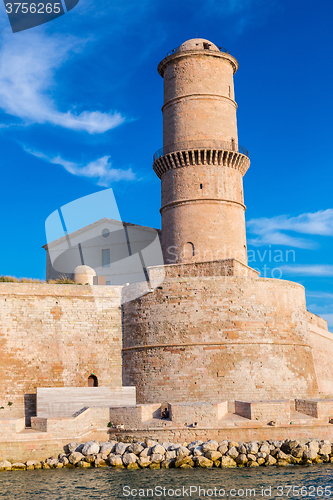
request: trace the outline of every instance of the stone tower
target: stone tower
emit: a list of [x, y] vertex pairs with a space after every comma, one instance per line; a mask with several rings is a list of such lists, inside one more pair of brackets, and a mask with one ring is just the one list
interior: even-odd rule
[[317, 376], [314, 362], [321, 341], [316, 340], [318, 346], [313, 350], [304, 290], [301, 285], [283, 280], [258, 277], [258, 272], [247, 266], [242, 178], [249, 165], [247, 153], [238, 146], [233, 81], [233, 75], [239, 65], [231, 55], [205, 40], [195, 39], [186, 42], [166, 57], [158, 66], [165, 83], [164, 126], [164, 148], [155, 155], [154, 168], [162, 183], [162, 240], [166, 265], [148, 268], [150, 283], [163, 271], [164, 279], [162, 285], [123, 305], [123, 384], [136, 386], [138, 403], [238, 401], [307, 398], [318, 397], [318, 387], [328, 387], [325, 381], [331, 379], [328, 374]]
[[162, 189], [162, 243], [164, 259], [166, 264], [191, 261], [198, 262], [235, 259], [247, 265], [244, 197], [243, 196], [243, 177], [250, 164], [246, 150], [238, 145], [236, 113], [237, 107], [234, 97], [234, 88], [233, 77], [238, 68], [238, 62], [225, 50], [204, 39], [195, 39], [187, 41], [167, 55], [159, 64], [158, 70], [164, 81], [163, 130], [163, 148], [155, 154], [153, 169], [161, 179]]

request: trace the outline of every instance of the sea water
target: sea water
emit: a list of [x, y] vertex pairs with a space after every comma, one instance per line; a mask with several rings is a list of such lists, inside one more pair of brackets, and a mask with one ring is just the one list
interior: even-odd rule
[[265, 500], [263, 499], [286, 499], [291, 498], [325, 499], [333, 497], [333, 463], [307, 466], [271, 467], [225, 469], [203, 469], [119, 470], [111, 468], [73, 469], [56, 469], [29, 471], [0, 472], [0, 498], [11, 500], [66, 500], [83, 499], [88, 500], [141, 499], [190, 499], [194, 500], [216, 498]]

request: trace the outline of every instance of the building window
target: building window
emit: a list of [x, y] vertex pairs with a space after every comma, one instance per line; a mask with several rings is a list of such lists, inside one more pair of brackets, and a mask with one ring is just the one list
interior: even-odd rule
[[102, 237], [104, 238], [108, 238], [110, 235], [111, 234], [109, 229], [105, 228], [106, 229], [103, 229], [102, 233]]
[[200, 189], [203, 189], [203, 184], [200, 184]]
[[102, 266], [103, 268], [110, 267], [110, 249], [103, 249], [102, 252]]
[[111, 281], [106, 281], [106, 285], [111, 285]]

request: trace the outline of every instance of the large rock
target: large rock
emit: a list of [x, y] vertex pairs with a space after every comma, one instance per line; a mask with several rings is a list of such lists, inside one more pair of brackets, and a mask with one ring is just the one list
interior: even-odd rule
[[100, 448], [99, 444], [94, 441], [89, 441], [84, 444], [84, 445], [81, 453], [86, 456], [89, 455], [97, 455], [99, 452]]
[[97, 467], [107, 467], [108, 465], [105, 459], [102, 458], [98, 456], [95, 460], [94, 462], [94, 466]]
[[155, 453], [150, 456], [150, 461], [153, 463], [159, 463], [163, 461], [165, 457], [164, 456], [163, 454]]
[[128, 470], [133, 470], [138, 469], [140, 468], [138, 464], [136, 463], [130, 463], [127, 467]]
[[287, 440], [283, 442], [281, 446], [281, 450], [287, 454], [290, 454], [294, 448], [296, 448], [299, 444], [300, 443], [296, 440]]
[[230, 468], [237, 467], [237, 464], [231, 457], [227, 456], [222, 456], [221, 461], [221, 467], [226, 468]]
[[[303, 456], [305, 459], [312, 460], [316, 459], [318, 452], [314, 449], [308, 448], [310, 449], [305, 450], [303, 454]], [[319, 451], [319, 446], [318, 449]]]
[[4, 460], [0, 462], [0, 469], [1, 471], [6, 470], [10, 470], [12, 469], [12, 465], [11, 462], [7, 461], [8, 460]]
[[265, 465], [267, 466], [271, 466], [276, 464], [277, 462], [277, 460], [271, 455], [267, 455], [266, 459], [265, 460]]
[[183, 446], [180, 446], [176, 451], [176, 457], [179, 458], [187, 456], [191, 454], [190, 450], [187, 448]]
[[234, 441], [230, 441], [228, 444], [229, 449], [233, 447], [238, 448], [239, 444], [239, 443]]
[[193, 461], [190, 457], [186, 456], [181, 457], [183, 458], [177, 459], [176, 459], [175, 463], [175, 467], [177, 468], [181, 467], [185, 465], [192, 467], [194, 466], [194, 462]]
[[237, 458], [239, 454], [239, 452], [238, 452], [236, 447], [235, 446], [231, 446], [233, 447], [230, 447], [227, 453], [227, 456], [229, 456], [233, 459]]
[[217, 450], [219, 446], [218, 442], [214, 440], [209, 440], [209, 441], [202, 444], [202, 448], [204, 453], [208, 452], [209, 451], [217, 451]]
[[124, 468], [123, 462], [122, 459], [122, 455], [116, 455], [114, 456], [109, 458], [109, 462], [110, 466], [117, 468]]
[[251, 454], [257, 454], [259, 450], [258, 445], [258, 443], [254, 441], [253, 441], [246, 444], [247, 452]]
[[133, 453], [137, 455], [141, 455], [140, 454], [145, 448], [142, 443], [138, 442], [130, 445], [127, 450], [128, 453]]
[[119, 444], [118, 442], [115, 448], [115, 451], [116, 455], [123, 455], [128, 448], [129, 448], [130, 444], [128, 443], [124, 443], [120, 442]]
[[171, 460], [176, 458], [176, 450], [171, 450], [173, 451], [167, 451], [165, 454], [165, 460]]
[[167, 452], [174, 444], [175, 443], [163, 442], [161, 443], [160, 443], [162, 447], [164, 447]]
[[24, 463], [18, 462], [16, 462], [12, 464], [11, 470], [26, 470], [26, 465]]
[[199, 456], [198, 458], [197, 456], [196, 462], [197, 466], [203, 468], [209, 468], [213, 467], [213, 461], [210, 460], [203, 456]]
[[152, 455], [155, 454], [159, 454], [164, 455], [166, 453], [166, 449], [159, 444], [155, 444], [151, 449]]
[[103, 454], [108, 455], [114, 451], [117, 443], [116, 441], [112, 441], [108, 442], [105, 442], [100, 444], [100, 448], [99, 453]]
[[140, 456], [138, 460], [138, 463], [140, 467], [144, 468], [148, 467], [151, 463], [150, 457], [142, 457]]
[[92, 465], [84, 460], [80, 460], [77, 464], [77, 467], [84, 468], [90, 468], [91, 466]]
[[62, 468], [63, 466], [63, 464], [59, 459], [55, 458], [50, 458], [52, 459], [48, 459], [45, 461], [50, 467], [51, 468]]
[[322, 455], [330, 455], [331, 451], [331, 445], [328, 441], [324, 441], [320, 443], [319, 448], [319, 454]]
[[[223, 456], [222, 455], [220, 452], [216, 451], [209, 451], [205, 453], [205, 457], [215, 462], [217, 460], [221, 460], [219, 459]], [[237, 454], [238, 456], [238, 453]]]
[[261, 445], [259, 452], [264, 453], [267, 455], [270, 454], [270, 449], [269, 444], [268, 446], [265, 442], [265, 444]]
[[175, 460], [173, 459], [168, 459], [161, 462], [161, 468], [167, 469], [171, 468], [175, 466]]
[[225, 455], [228, 451], [229, 447], [228, 449], [228, 444], [223, 443], [218, 446], [218, 450], [216, 451], [218, 451], [223, 455]]
[[296, 458], [302, 458], [305, 450], [306, 450], [306, 446], [302, 445], [298, 445], [298, 446], [292, 449], [291, 454]]
[[239, 454], [235, 459], [235, 462], [240, 465], [243, 465], [247, 463], [248, 462], [248, 458], [247, 458], [246, 454], [242, 453], [243, 454]]
[[259, 465], [259, 463], [255, 461], [248, 461], [246, 465], [248, 467], [258, 467]]
[[203, 451], [202, 446], [198, 445], [200, 446], [195, 447], [197, 448], [192, 449], [192, 452], [194, 456], [202, 456], [204, 455]]
[[189, 444], [188, 444], [187, 448], [191, 451], [193, 452], [193, 450], [197, 447], [202, 445], [204, 443], [201, 441], [194, 441]]
[[84, 455], [82, 453], [78, 452], [73, 452], [69, 455], [68, 459], [70, 464], [71, 463], [72, 465], [76, 465], [79, 461], [84, 459]]
[[130, 464], [135, 463], [137, 463], [138, 459], [137, 455], [136, 455], [133, 453], [124, 453], [124, 455], [122, 455], [122, 460], [124, 465], [127, 466]]
[[246, 454], [247, 452], [247, 450], [244, 444], [245, 443], [240, 443], [237, 449], [238, 453], [241, 454]]
[[80, 445], [80, 443], [76, 442], [71, 442], [64, 447], [65, 451], [65, 452], [70, 454], [74, 452], [74, 451], [78, 451], [77, 449]]
[[307, 443], [307, 445], [309, 450], [312, 450], [316, 452], [317, 455], [319, 452], [319, 442], [316, 440], [312, 440]]
[[40, 462], [35, 460], [30, 460], [26, 462], [27, 470], [40, 469], [42, 467]]
[[148, 438], [146, 439], [145, 440], [146, 447], [150, 447], [151, 448], [156, 445], [159, 444], [157, 441], [154, 441]]
[[150, 447], [146, 447], [148, 448], [144, 448], [140, 453], [140, 457], [144, 457], [145, 458], [151, 455], [152, 454], [151, 449]]
[[281, 450], [283, 449], [279, 450], [276, 456], [278, 459], [279, 460], [290, 460], [290, 459], [289, 455], [288, 455]]

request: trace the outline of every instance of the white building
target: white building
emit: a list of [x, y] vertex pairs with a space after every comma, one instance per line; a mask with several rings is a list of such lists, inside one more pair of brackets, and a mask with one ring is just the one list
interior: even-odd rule
[[160, 230], [152, 228], [114, 220], [106, 217], [91, 224], [42, 246], [47, 251], [46, 270], [46, 280], [57, 279], [63, 276], [73, 279], [74, 275], [74, 270], [77, 266], [86, 265], [95, 270], [96, 275], [105, 277], [107, 285], [120, 285], [142, 281], [148, 281], [147, 267], [163, 264], [160, 242]]

